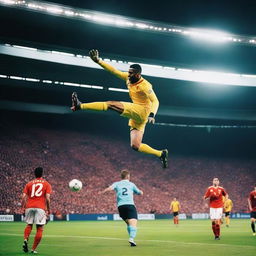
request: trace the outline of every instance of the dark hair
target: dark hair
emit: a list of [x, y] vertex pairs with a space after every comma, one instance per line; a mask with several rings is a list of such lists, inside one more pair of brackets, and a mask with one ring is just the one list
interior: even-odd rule
[[130, 68], [134, 69], [137, 73], [141, 73], [142, 71], [142, 69], [140, 65], [138, 64], [134, 64], [130, 65]]
[[123, 179], [128, 178], [126, 177], [130, 174], [128, 170], [126, 169], [125, 169], [121, 171], [121, 178]]
[[43, 173], [43, 168], [41, 167], [37, 167], [34, 171], [35, 177], [37, 178], [41, 178]]

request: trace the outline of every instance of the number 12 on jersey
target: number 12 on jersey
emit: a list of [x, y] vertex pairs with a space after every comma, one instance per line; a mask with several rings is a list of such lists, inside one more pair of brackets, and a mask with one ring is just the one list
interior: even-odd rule
[[40, 197], [42, 195], [42, 191], [43, 185], [42, 183], [37, 183], [32, 185], [31, 197]]

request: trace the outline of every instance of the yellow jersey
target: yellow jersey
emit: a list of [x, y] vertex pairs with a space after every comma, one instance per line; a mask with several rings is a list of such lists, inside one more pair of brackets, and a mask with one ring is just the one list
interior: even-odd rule
[[101, 60], [97, 63], [101, 66], [106, 70], [113, 74], [117, 77], [121, 79], [126, 81], [126, 84], [129, 91], [129, 95], [133, 103], [140, 105], [143, 105], [144, 107], [149, 109], [149, 112], [156, 114], [159, 106], [159, 102], [152, 88], [152, 86], [147, 80], [142, 77], [141, 77], [139, 81], [133, 84], [131, 84], [128, 78], [128, 72], [124, 72], [120, 71], [109, 64]]
[[170, 207], [170, 209], [174, 212], [178, 212], [180, 209], [180, 205], [179, 201], [172, 201]]
[[228, 199], [224, 202], [224, 212], [230, 212], [232, 210], [233, 204], [232, 200]]

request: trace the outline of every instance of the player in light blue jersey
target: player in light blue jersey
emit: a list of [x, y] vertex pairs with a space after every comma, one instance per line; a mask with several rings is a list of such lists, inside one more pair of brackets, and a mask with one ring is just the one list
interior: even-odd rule
[[137, 219], [138, 219], [136, 207], [135, 207], [133, 198], [133, 194], [142, 195], [143, 195], [143, 191], [139, 190], [135, 184], [131, 182], [130, 181], [130, 174], [128, 170], [122, 170], [121, 173], [121, 181], [113, 183], [112, 185], [105, 189], [102, 193], [104, 193], [110, 191], [115, 190], [117, 199], [117, 204], [120, 217], [125, 221], [127, 225], [127, 229], [129, 236], [129, 242], [131, 246], [136, 246], [136, 243], [134, 241], [135, 236], [136, 238], [137, 230]]

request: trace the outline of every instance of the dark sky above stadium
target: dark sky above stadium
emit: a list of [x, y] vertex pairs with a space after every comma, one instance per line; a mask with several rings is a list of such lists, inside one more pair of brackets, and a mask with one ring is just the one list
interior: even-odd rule
[[256, 35], [256, 0], [232, 0], [180, 0], [160, 0], [156, 1], [144, 0], [131, 1], [111, 0], [106, 1], [102, 0], [92, 0], [88, 1], [74, 0], [52, 0], [51, 2], [82, 8], [89, 9], [139, 18], [160, 21], [184, 26], [203, 27], [215, 29], [220, 29], [239, 34], [247, 34]]

